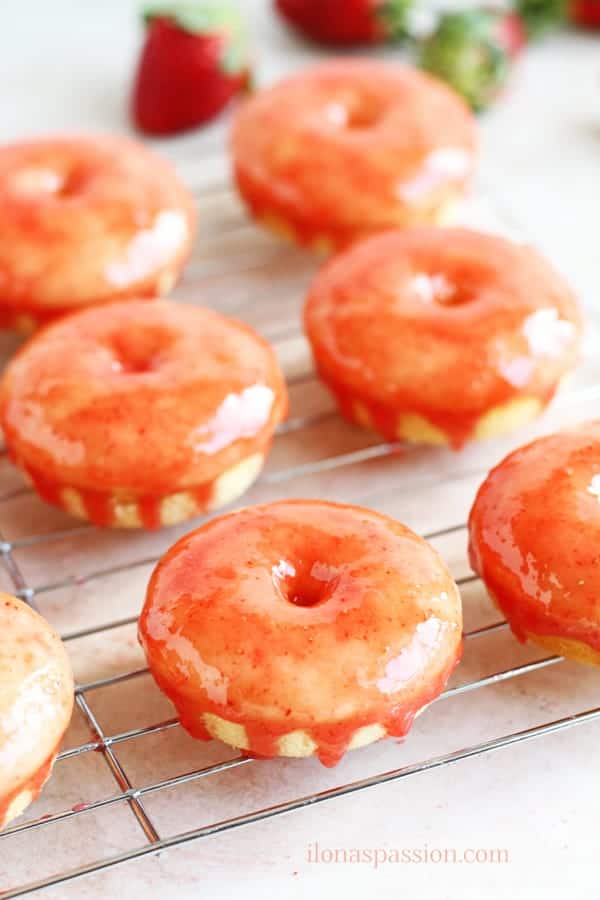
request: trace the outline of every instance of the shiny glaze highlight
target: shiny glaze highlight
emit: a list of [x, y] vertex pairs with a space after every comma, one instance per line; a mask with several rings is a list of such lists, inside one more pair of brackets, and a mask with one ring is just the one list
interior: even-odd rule
[[167, 301], [131, 301], [83, 311], [51, 326], [31, 339], [11, 361], [0, 386], [0, 418], [11, 459], [27, 473], [44, 499], [62, 505], [60, 493], [65, 487], [82, 493], [89, 518], [100, 525], [108, 523], [110, 495], [141, 503], [144, 525], [156, 525], [156, 503], [177, 491], [191, 491], [200, 504], [209, 497], [212, 482], [244, 460], [267, 452], [275, 428], [288, 411], [285, 384], [272, 348], [248, 327], [209, 310]]
[[[469, 518], [470, 554], [472, 567], [483, 579], [491, 595], [506, 616], [515, 635], [524, 642], [528, 637], [549, 646], [548, 638], [563, 640], [563, 652], [578, 658], [600, 656], [600, 422], [596, 421], [537, 440], [515, 451], [492, 470], [480, 488]], [[594, 652], [586, 654], [568, 645], [571, 640]]]
[[170, 291], [188, 257], [197, 219], [192, 198], [169, 163], [139, 143], [124, 137], [100, 136], [47, 137], [0, 147], [0, 326], [30, 330], [68, 312], [90, 305], [134, 297], [153, 297]]
[[463, 229], [417, 229], [391, 232], [373, 238], [341, 254], [323, 268], [313, 284], [305, 309], [305, 325], [320, 375], [336, 396], [343, 412], [349, 419], [370, 425], [390, 440], [403, 439], [403, 418], [424, 420], [438, 443], [448, 442], [457, 447], [477, 435], [482, 418], [518, 400], [530, 400], [542, 407], [551, 400], [561, 379], [578, 360], [582, 322], [577, 300], [559, 275], [532, 249], [497, 237]]
[[440, 693], [461, 652], [461, 609], [458, 591], [439, 555], [419, 537], [391, 519], [367, 510], [318, 501], [292, 500], [247, 509], [216, 519], [179, 541], [159, 563], [151, 579], [138, 630], [154, 678], [176, 706], [184, 727], [195, 737], [207, 739], [206, 713], [234, 724], [242, 737], [235, 743], [248, 753], [263, 756], [285, 755], [281, 740], [300, 731], [324, 764], [332, 765], [341, 758], [359, 729], [380, 725], [380, 732], [402, 737], [408, 730], [416, 713]]
[[45, 621], [26, 604], [9, 595], [0, 593], [0, 726], [0, 828], [5, 825], [15, 802], [25, 792], [26, 805], [36, 797], [48, 777], [61, 740], [70, 720], [73, 702], [73, 679], [67, 654], [58, 636]]
[[354, 240], [386, 228], [436, 222], [449, 203], [462, 195], [475, 165], [477, 140], [473, 117], [460, 98], [438, 80], [409, 67], [362, 59], [327, 62], [291, 77], [249, 99], [236, 118], [233, 136], [234, 171], [240, 192], [257, 219], [287, 232], [301, 243], [318, 247], [342, 247]]

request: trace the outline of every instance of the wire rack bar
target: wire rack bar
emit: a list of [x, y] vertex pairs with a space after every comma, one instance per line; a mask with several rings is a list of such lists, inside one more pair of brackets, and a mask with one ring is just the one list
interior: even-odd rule
[[30, 605], [34, 606], [34, 591], [28, 587], [21, 571], [13, 555], [13, 546], [6, 540], [0, 532], [0, 554], [6, 570], [11, 580], [17, 596], [18, 596]]
[[81, 691], [76, 691], [75, 700], [78, 706], [91, 728], [98, 736], [104, 758], [114, 778], [121, 790], [121, 796], [125, 797], [146, 837], [151, 844], [160, 840], [158, 833], [139, 798], [135, 796], [128, 796], [132, 786], [121, 764], [112, 749], [111, 745], [106, 742], [103, 732], [95, 716]]
[[[102, 751], [102, 755], [114, 779], [121, 790], [121, 796], [125, 796], [135, 817], [151, 846], [161, 840], [154, 824], [144, 808], [142, 801], [136, 796], [129, 796], [132, 786], [123, 767], [112, 749], [111, 744], [107, 741], [100, 725], [86, 700], [84, 692], [76, 686], [75, 693], [75, 701], [92, 732], [97, 735], [98, 740], [94, 749]], [[0, 535], [0, 553], [5, 566], [11, 579], [16, 593], [31, 605], [35, 607], [35, 592], [28, 586], [19, 566], [14, 558], [11, 545]]]
[[[110, 749], [111, 745], [178, 727], [178, 720], [174, 719], [110, 736], [104, 735], [83, 697], [85, 693], [108, 686], [112, 686], [148, 674], [148, 667], [142, 668], [78, 685], [75, 689], [80, 701], [85, 704], [84, 713], [95, 731], [101, 735], [99, 739], [62, 752], [58, 757], [59, 762], [89, 751]], [[499, 672], [446, 690], [440, 695], [439, 700], [498, 683], [560, 662], [562, 657], [554, 656]], [[49, 817], [44, 817], [7, 830], [3, 834], [12, 834], [50, 823], [85, 812], [132, 797], [136, 792], [125, 782], [121, 782], [122, 794], [85, 805], [80, 811], [66, 810]], [[463, 633], [465, 639], [480, 637], [507, 627], [505, 620]], [[84, 636], [135, 622], [136, 617], [123, 620], [117, 620], [97, 628], [85, 630], [72, 636]], [[179, 783], [180, 778], [187, 780], [222, 770], [223, 763], [218, 766], [200, 770], [169, 780], [170, 786]], [[424, 534], [426, 540], [455, 533], [466, 528], [463, 523]], [[462, 585], [477, 581], [477, 575], [458, 579], [457, 584]], [[140, 790], [144, 792], [160, 788], [152, 786]], [[232, 760], [227, 765], [233, 764], [237, 760]]]
[[[81, 808], [64, 810], [48, 817], [42, 817], [5, 830], [4, 835], [19, 833], [50, 824], [56, 821], [97, 810], [107, 805], [130, 799], [168, 787], [173, 787], [194, 780], [222, 772], [237, 765], [255, 762], [252, 758], [239, 756], [230, 760], [207, 767], [202, 768], [159, 782], [135, 789], [128, 785], [123, 784], [122, 793], [85, 804]], [[434, 702], [439, 702], [467, 692], [496, 684], [509, 679], [530, 673], [562, 661], [561, 657], [553, 656], [512, 668], [445, 690]], [[132, 730], [104, 738], [100, 741], [89, 743], [59, 754], [58, 761], [86, 752], [110, 747], [118, 743], [180, 727], [178, 719], [171, 719], [154, 725]]]
[[[385, 442], [366, 447], [356, 451], [340, 454], [270, 473], [263, 473], [256, 484], [282, 484], [295, 478], [334, 470], [338, 468], [384, 458], [401, 453], [405, 456], [416, 451], [413, 447], [397, 442]], [[84, 535], [94, 530], [89, 523], [78, 526], [55, 530], [47, 533], [27, 536], [8, 541], [0, 536], [0, 556], [4, 557], [7, 569], [14, 563], [13, 552], [23, 548]], [[47, 592], [68, 586], [106, 574], [115, 574], [156, 562], [157, 556], [139, 560], [135, 560], [111, 570], [89, 573], [79, 577], [73, 577], [54, 583], [44, 584], [33, 589], [24, 583], [15, 583], [16, 595], [28, 601], [35, 594]], [[600, 384], [569, 393], [569, 404], [600, 401]], [[432, 534], [432, 539], [467, 527], [462, 523]], [[484, 473], [488, 469], [479, 467], [472, 471], [460, 473], [460, 478], [475, 477]], [[304, 425], [318, 423], [321, 415], [303, 418]], [[197, 519], [198, 526], [211, 517]], [[23, 493], [31, 493], [32, 489], [25, 486]], [[452, 478], [439, 479], [447, 484]], [[338, 414], [331, 412], [333, 418]], [[0, 503], [6, 498], [0, 497]], [[301, 426], [294, 426], [294, 431]]]
[[108, 630], [117, 629], [123, 627], [128, 626], [137, 622], [137, 616], [130, 616], [107, 623], [82, 629], [62, 635], [62, 640], [65, 642], [73, 641], [102, 633]]
[[[133, 786], [117, 754], [118, 747], [125, 743], [181, 727], [179, 721], [174, 718], [113, 734], [105, 734], [88, 701], [88, 695], [96, 690], [119, 685], [148, 674], [148, 668], [144, 667], [78, 684], [76, 688], [76, 703], [93, 736], [90, 741], [60, 752], [58, 762], [63, 765], [87, 752], [100, 751], [119, 791], [109, 796], [5, 829], [0, 835], [0, 840], [113, 806], [125, 805], [130, 808], [146, 840], [142, 846], [4, 891], [1, 896], [7, 899], [25, 896], [34, 891], [72, 881], [160, 851], [295, 811], [329, 800], [337, 799], [365, 789], [397, 780], [600, 719], [600, 707], [585, 710], [581, 712], [408, 765], [220, 821], [167, 837], [162, 837], [144, 805], [145, 797], [240, 767], [259, 764], [251, 758], [240, 756], [138, 787]], [[142, 557], [73, 577], [42, 584], [34, 588], [29, 586], [15, 558], [15, 551], [65, 539], [82, 537], [94, 530], [88, 523], [44, 533], [29, 535], [10, 541], [0, 535], [0, 560], [9, 576], [16, 594], [34, 607], [37, 596], [96, 579], [118, 575], [155, 564], [159, 556]], [[417, 451], [398, 442], [381, 442], [349, 452], [341, 453], [275, 471], [265, 471], [258, 484], [279, 485], [295, 479], [394, 456], [400, 452], [405, 456]], [[561, 657], [551, 656], [492, 673], [446, 689], [435, 703], [531, 674], [561, 662]], [[279, 427], [279, 438], [332, 421], [338, 414], [333, 408], [314, 415], [294, 417]], [[65, 641], [74, 641], [136, 624], [136, 616], [131, 616], [73, 631], [63, 636]], [[463, 637], [470, 641], [508, 628], [506, 622], [499, 621], [466, 632]], [[600, 398], [600, 385], [570, 393], [567, 403], [592, 402]], [[423, 535], [429, 540], [444, 538], [464, 530], [467, 526], [462, 522]], [[0, 494], [0, 505], [30, 494], [31, 489], [23, 485]], [[238, 267], [225, 273], [211, 272], [205, 278], [212, 279], [261, 267], [248, 265], [239, 257], [235, 260]], [[288, 379], [288, 385], [299, 387], [315, 380], [314, 373], [306, 372]], [[438, 478], [440, 484], [481, 474], [485, 469]], [[219, 229], [220, 235], [250, 232], [251, 228], [228, 225]], [[476, 582], [478, 576], [466, 575], [456, 580], [462, 587]]]
[[[598, 718], [600, 708], [475, 745], [471, 747], [372, 777], [196, 829], [173, 837], [161, 838], [143, 803], [143, 796], [217, 774], [255, 761], [241, 756], [137, 788], [133, 787], [114, 749], [121, 743], [180, 727], [177, 718], [112, 735], [104, 734], [86, 699], [86, 694], [105, 687], [117, 685], [147, 674], [149, 670], [145, 667], [76, 685], [76, 702], [96, 739], [61, 752], [57, 760], [62, 763], [88, 752], [100, 750], [120, 793], [6, 829], [0, 838], [22, 833], [125, 802], [129, 805], [147, 841], [145, 845], [107, 859], [94, 862], [3, 893], [6, 898], [23, 896], [32, 891], [69, 881], [161, 850], [285, 813], [316, 803], [434, 768]], [[0, 555], [18, 596], [33, 604], [36, 596], [86, 581], [123, 573], [156, 563], [159, 556], [147, 556], [60, 581], [43, 584], [34, 589], [29, 587], [14, 557], [15, 548], [34, 545], [64, 537], [76, 537], [89, 532], [92, 526], [84, 525], [44, 535], [34, 535], [11, 542], [0, 536]], [[264, 475], [262, 480], [267, 483], [279, 483], [308, 474], [313, 474], [392, 455], [405, 448], [399, 443], [380, 443], [354, 452], [341, 454]], [[554, 656], [510, 668], [448, 689], [437, 700], [450, 698], [525, 675], [560, 662], [561, 658]], [[137, 617], [126, 617], [64, 635], [65, 640], [72, 641], [134, 624]], [[329, 418], [331, 413], [315, 417], [300, 417], [288, 423], [287, 432], [296, 431]], [[465, 523], [461, 522], [423, 535], [428, 541], [446, 537], [466, 529]], [[474, 639], [507, 627], [506, 622], [497, 622], [465, 633], [465, 639]], [[460, 587], [476, 582], [477, 575], [468, 575], [456, 580]], [[0, 502], [7, 499], [8, 494], [0, 498]]]
[[[100, 872], [109, 868], [194, 841], [295, 811], [326, 801], [341, 798], [356, 792], [388, 783], [530, 740], [562, 731], [579, 724], [589, 723], [600, 719], [600, 707], [598, 707], [542, 725], [519, 731], [446, 754], [330, 789], [256, 811], [227, 819], [148, 844], [105, 859], [78, 867], [54, 877], [43, 879], [3, 893], [5, 900], [23, 896], [33, 891], [59, 884], [63, 884], [78, 878]], [[139, 796], [145, 789], [139, 789], [133, 793]], [[164, 786], [172, 786], [166, 782]]]
[[[100, 860], [12, 890], [4, 894], [6, 898], [23, 896], [30, 892], [82, 877], [161, 850], [295, 810], [320, 802], [457, 761], [594, 719], [600, 716], [600, 709], [593, 709], [543, 725], [481, 743], [474, 746], [322, 792], [212, 824], [162, 840], [143, 803], [144, 796], [223, 772], [239, 766], [253, 764], [255, 760], [241, 756], [137, 788], [132, 786], [113, 749], [118, 744], [179, 727], [178, 719], [173, 719], [112, 735], [105, 735], [86, 699], [86, 693], [145, 675], [149, 669], [141, 668], [76, 686], [76, 701], [96, 739], [62, 752], [57, 759], [62, 762], [90, 751], [100, 750], [120, 790], [117, 794], [45, 817], [14, 826], [4, 831], [0, 838], [55, 824], [62, 821], [124, 802], [130, 806], [147, 840], [147, 844], [104, 860]], [[558, 663], [562, 658], [553, 656], [500, 671], [446, 690], [436, 702], [518, 677]], [[43, 586], [36, 591], [29, 588], [12, 554], [13, 545], [0, 537], [0, 552], [16, 590], [32, 600], [35, 593], [50, 590], [53, 586]], [[67, 635], [71, 640], [135, 623], [135, 617], [128, 617]], [[474, 639], [507, 627], [507, 622], [500, 621], [465, 633], [465, 639]], [[425, 538], [431, 540], [456, 533], [465, 528], [464, 522], [425, 534]], [[87, 578], [110, 574], [133, 567], [129, 563], [124, 567], [114, 567], [91, 574]], [[462, 585], [478, 581], [477, 576], [471, 575], [457, 580]], [[147, 565], [156, 561], [153, 557], [134, 561], [133, 566]]]

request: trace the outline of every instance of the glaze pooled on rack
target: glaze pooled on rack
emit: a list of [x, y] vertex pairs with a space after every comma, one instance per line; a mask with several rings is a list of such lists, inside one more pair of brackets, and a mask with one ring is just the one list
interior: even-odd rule
[[474, 118], [460, 97], [439, 80], [407, 66], [366, 59], [337, 59], [294, 75], [249, 99], [236, 118], [233, 136], [234, 167], [239, 191], [256, 219], [270, 228], [318, 250], [332, 250], [386, 228], [441, 222], [464, 192], [475, 167], [477, 141]]
[[107, 135], [38, 138], [0, 147], [0, 326], [28, 331], [65, 313], [90, 305], [131, 298], [152, 297], [171, 291], [189, 254], [195, 230], [196, 216], [193, 199], [169, 162], [132, 139]]
[[335, 395], [344, 415], [351, 421], [379, 432], [387, 439], [461, 447], [467, 440], [490, 438], [532, 419], [552, 398], [560, 382], [578, 361], [582, 323], [577, 301], [564, 281], [535, 250], [498, 237], [463, 229], [416, 229], [379, 235], [339, 255], [322, 269], [311, 288], [305, 310], [305, 322], [319, 374]]
[[552, 652], [584, 662], [600, 665], [600, 422], [596, 421], [537, 440], [513, 452], [490, 473], [480, 488], [469, 521], [471, 567], [482, 577], [491, 596], [506, 616], [513, 631], [520, 640], [531, 639]]
[[9, 364], [0, 387], [0, 418], [11, 460], [25, 472], [42, 498], [100, 526], [152, 528], [175, 523], [231, 502], [247, 489], [260, 472], [275, 429], [288, 410], [285, 383], [272, 348], [249, 327], [209, 310], [164, 300], [151, 303], [130, 301], [83, 311], [53, 325], [31, 339]]
[[0, 592], [0, 736], [0, 830], [21, 813], [37, 797], [50, 774], [59, 746], [70, 720], [73, 703], [73, 679], [67, 654], [58, 636], [44, 620], [26, 604], [12, 596]]
[[319, 501], [291, 500], [242, 510], [214, 520], [179, 541], [156, 566], [139, 623], [140, 638], [157, 684], [175, 704], [183, 726], [196, 738], [217, 738], [254, 756], [317, 756], [326, 765], [334, 765], [346, 751], [390, 735], [405, 736], [416, 714], [440, 693], [461, 652], [461, 607], [458, 589], [438, 554], [422, 539], [395, 521], [369, 510]]

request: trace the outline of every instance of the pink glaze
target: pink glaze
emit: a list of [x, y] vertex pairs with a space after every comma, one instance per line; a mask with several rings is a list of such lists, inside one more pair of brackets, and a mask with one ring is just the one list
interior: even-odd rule
[[185, 728], [197, 738], [209, 738], [201, 717], [206, 711], [246, 727], [249, 754], [277, 756], [277, 739], [301, 728], [316, 742], [318, 756], [327, 766], [342, 757], [355, 730], [366, 725], [382, 724], [390, 735], [401, 736], [407, 732], [416, 713], [439, 694], [460, 655], [461, 613], [459, 593], [441, 558], [424, 540], [389, 518], [364, 509], [318, 501], [296, 500], [249, 508], [214, 520], [183, 538], [162, 558], [151, 579], [138, 631], [156, 682], [175, 704]]
[[108, 494], [117, 490], [148, 504], [148, 518], [155, 514], [150, 508], [163, 495], [188, 488], [204, 496], [214, 478], [250, 455], [268, 450], [275, 427], [288, 410], [285, 384], [272, 348], [247, 326], [206, 309], [167, 301], [131, 301], [83, 311], [51, 326], [34, 336], [8, 365], [0, 389], [0, 419], [12, 460], [29, 474], [40, 493], [52, 503], [63, 485], [83, 490], [92, 520], [106, 525]]
[[0, 325], [11, 326], [21, 317], [39, 324], [83, 306], [133, 297], [154, 297], [173, 285], [189, 253], [197, 221], [192, 197], [180, 181], [171, 165], [140, 143], [124, 137], [99, 135], [42, 138], [0, 147]]
[[240, 191], [256, 218], [277, 219], [292, 229], [300, 242], [310, 244], [324, 237], [338, 247], [375, 231], [396, 226], [425, 223], [435, 220], [445, 202], [463, 193], [474, 169], [477, 142], [473, 117], [461, 99], [445, 85], [430, 76], [406, 66], [365, 59], [342, 59], [312, 67], [254, 95], [239, 112], [233, 134], [234, 171]]
[[479, 490], [469, 521], [471, 563], [506, 616], [516, 636], [523, 641], [528, 636], [556, 637], [577, 641], [600, 653], [600, 420], [539, 439], [513, 452], [490, 473]]
[[463, 229], [416, 229], [383, 233], [339, 255], [324, 267], [311, 288], [305, 310], [305, 324], [320, 374], [336, 396], [344, 413], [353, 420], [353, 405], [358, 402], [366, 408], [377, 430], [390, 440], [397, 439], [399, 414], [417, 414], [444, 432], [455, 447], [472, 437], [477, 421], [489, 411], [521, 397], [536, 398], [544, 405], [550, 401], [562, 376], [573, 368], [579, 356], [582, 321], [578, 303], [566, 283], [534, 249], [498, 237]]
[[44, 620], [26, 604], [12, 596], [0, 592], [0, 746], [0, 829], [4, 825], [12, 803], [25, 794], [26, 805], [36, 798], [48, 777], [61, 740], [70, 720], [73, 703], [73, 679], [67, 654], [58, 636]]

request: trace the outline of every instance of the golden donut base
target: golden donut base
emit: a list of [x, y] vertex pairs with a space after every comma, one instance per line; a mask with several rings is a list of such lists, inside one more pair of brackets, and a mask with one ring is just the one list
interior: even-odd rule
[[[523, 426], [538, 416], [543, 408], [541, 401], [535, 397], [523, 396], [492, 408], [478, 419], [469, 440], [481, 441], [499, 437]], [[406, 443], [439, 446], [450, 445], [450, 435], [417, 413], [398, 413], [395, 438]], [[361, 401], [357, 401], [352, 404], [352, 420], [362, 427], [370, 430], [377, 431], [373, 418], [366, 404]]]
[[426, 226], [442, 226], [449, 225], [456, 220], [456, 210], [461, 194], [457, 193], [447, 197], [432, 208], [415, 209], [409, 221], [406, 217], [401, 221], [382, 223], [380, 228], [374, 227], [363, 233], [357, 232], [353, 237], [349, 236], [347, 240], [337, 240], [324, 227], [322, 232], [317, 232], [308, 238], [302, 232], [295, 222], [282, 216], [280, 212], [271, 212], [264, 208], [254, 213], [254, 217], [258, 224], [275, 235], [288, 241], [308, 247], [320, 256], [326, 257], [356, 241], [363, 240], [379, 232], [399, 228]]
[[167, 267], [159, 274], [151, 288], [140, 289], [136, 294], [135, 288], [128, 290], [126, 295], [101, 300], [97, 303], [90, 301], [68, 307], [33, 306], [28, 307], [12, 306], [0, 304], [0, 330], [13, 331], [27, 337], [46, 325], [90, 307], [129, 299], [133, 297], [144, 298], [149, 300], [168, 295], [174, 287], [180, 275], [181, 265]]
[[[249, 742], [245, 726], [239, 723], [232, 722], [212, 713], [206, 712], [202, 716], [203, 724], [211, 737], [237, 749], [244, 750], [249, 750]], [[306, 731], [299, 729], [287, 733], [279, 737], [276, 743], [278, 756], [296, 758], [302, 758], [314, 755], [319, 746]], [[376, 723], [357, 728], [348, 745], [347, 749], [357, 749], [379, 740], [386, 736], [387, 732], [383, 725]]]
[[551, 653], [582, 664], [594, 666], [600, 666], [600, 652], [580, 641], [564, 637], [545, 635], [537, 635], [530, 632], [526, 632], [527, 639], [535, 643]]
[[[528, 631], [519, 632], [518, 636], [521, 641], [527, 640], [532, 642], [554, 655], [561, 656], [565, 658], [585, 665], [600, 666], [600, 652], [581, 641], [575, 639], [562, 637], [558, 635], [541, 635]], [[489, 596], [495, 606], [502, 614], [506, 615], [495, 594], [486, 586]], [[510, 618], [506, 616], [509, 625], [512, 629]]]
[[[101, 506], [108, 510], [107, 520], [95, 523], [106, 527], [128, 529], [138, 529], [146, 527], [166, 527], [175, 525], [202, 514], [216, 510], [233, 502], [246, 492], [262, 470], [265, 458], [263, 453], [255, 453], [225, 471], [210, 484], [208, 492], [203, 484], [196, 493], [192, 488], [153, 498], [151, 502], [153, 525], [146, 525], [148, 500], [142, 501], [123, 492], [93, 493], [101, 498]], [[72, 515], [83, 520], [94, 521], [94, 515], [90, 515], [89, 506], [86, 502], [86, 492], [72, 486], [57, 486], [55, 492], [56, 504]]]

